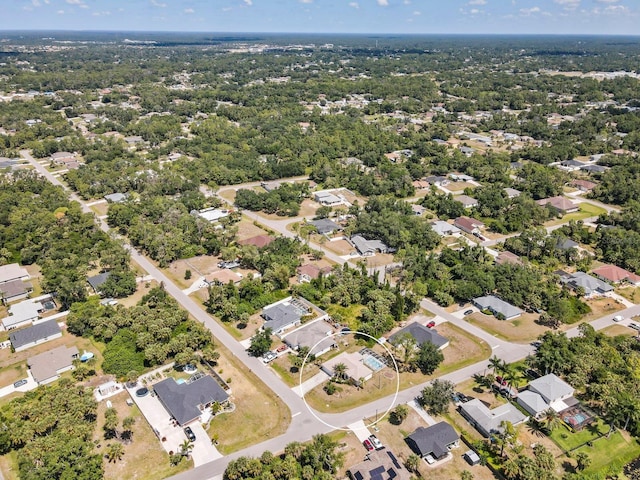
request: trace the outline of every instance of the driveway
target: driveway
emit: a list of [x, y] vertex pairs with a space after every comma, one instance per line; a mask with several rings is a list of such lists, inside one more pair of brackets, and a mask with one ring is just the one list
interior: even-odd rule
[[194, 466], [197, 467], [217, 459], [222, 458], [222, 455], [218, 452], [216, 448], [212, 443], [207, 433], [204, 428], [199, 422], [196, 422], [190, 426], [196, 437], [196, 441], [193, 444], [193, 448], [191, 452], [191, 456], [194, 462]]
[[27, 378], [26, 376], [27, 383], [21, 386], [16, 388], [13, 384], [8, 385], [4, 387], [0, 388], [0, 398], [8, 395], [15, 392], [25, 392], [36, 389], [38, 385], [33, 378], [31, 374], [30, 370], [27, 370]]

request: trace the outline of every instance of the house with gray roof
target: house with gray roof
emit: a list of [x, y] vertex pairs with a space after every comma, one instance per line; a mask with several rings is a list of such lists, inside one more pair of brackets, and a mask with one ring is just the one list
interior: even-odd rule
[[608, 283], [601, 280], [584, 272], [576, 272], [564, 278], [561, 278], [561, 282], [574, 290], [580, 288], [584, 290], [586, 297], [597, 295], [601, 295], [613, 291], [614, 287]]
[[34, 322], [39, 319], [40, 313], [44, 312], [44, 307], [42, 303], [33, 299], [29, 299], [16, 304], [11, 305], [8, 310], [10, 315], [2, 319], [2, 324], [6, 330], [8, 330], [29, 324]]
[[110, 272], [104, 272], [97, 275], [88, 278], [87, 280], [90, 285], [93, 289], [96, 294], [101, 294], [100, 287], [106, 282], [110, 275]]
[[356, 249], [360, 255], [367, 256], [372, 256], [377, 252], [384, 253], [388, 253], [392, 250], [382, 241], [373, 239], [369, 240], [360, 235], [355, 235], [350, 238], [350, 242]]
[[420, 427], [411, 434], [406, 437], [405, 441], [414, 452], [423, 458], [429, 456], [436, 460], [444, 458], [448, 454], [451, 449], [458, 447], [459, 443], [459, 436], [452, 426], [443, 421], [428, 427]]
[[481, 310], [488, 310], [497, 316], [501, 315], [507, 320], [519, 317], [523, 312], [521, 309], [506, 302], [493, 295], [487, 295], [473, 299], [473, 303]]
[[314, 226], [318, 232], [320, 234], [324, 235], [333, 233], [334, 231], [341, 230], [340, 225], [329, 219], [318, 219], [307, 222]]
[[526, 421], [528, 417], [521, 413], [515, 406], [510, 403], [503, 404], [491, 410], [479, 399], [473, 399], [465, 403], [462, 403], [459, 408], [460, 412], [483, 436], [488, 437], [493, 433], [500, 432], [504, 429], [499, 425], [504, 421], [516, 426]]
[[201, 418], [202, 413], [208, 409], [215, 402], [222, 404], [228, 400], [229, 395], [210, 375], [206, 375], [183, 383], [177, 383], [174, 378], [167, 378], [153, 385], [153, 389], [166, 410], [177, 422], [181, 426], [187, 425]]
[[47, 384], [54, 381], [59, 378], [61, 374], [74, 368], [73, 361], [78, 358], [79, 352], [75, 346], [69, 347], [64, 345], [31, 357], [27, 360], [27, 364], [35, 381], [40, 385]]
[[11, 281], [0, 284], [0, 298], [4, 304], [6, 304], [27, 298], [33, 290], [33, 286], [30, 282], [26, 282], [22, 280], [13, 280]]
[[447, 222], [440, 220], [436, 220], [438, 221], [431, 222], [431, 226], [434, 232], [443, 237], [458, 234], [462, 231], [458, 227]]
[[462, 204], [464, 208], [470, 208], [475, 207], [478, 205], [478, 201], [475, 199], [467, 195], [461, 194], [463, 195], [458, 195], [454, 197], [454, 199]]
[[330, 324], [325, 321], [320, 319], [308, 323], [290, 332], [283, 336], [284, 343], [294, 350], [298, 350], [302, 347], [306, 347], [310, 349], [310, 353], [317, 357], [327, 352], [331, 349], [337, 346], [333, 335], [334, 331]]
[[417, 347], [421, 346], [424, 343], [429, 342], [435, 345], [440, 351], [449, 345], [449, 340], [441, 335], [433, 328], [428, 328], [420, 323], [416, 322], [413, 322], [403, 328], [389, 337], [389, 342], [393, 344], [407, 334], [411, 335], [415, 339]]
[[539, 394], [552, 408], [555, 403], [571, 398], [574, 393], [574, 388], [570, 385], [554, 374], [550, 373], [531, 381], [529, 384], [529, 390], [533, 391]]
[[22, 351], [39, 344], [61, 337], [62, 333], [58, 323], [54, 320], [49, 320], [29, 327], [12, 332], [9, 336], [9, 338], [13, 347], [16, 352]]
[[112, 203], [120, 203], [124, 202], [127, 198], [126, 194], [125, 194], [117, 192], [116, 193], [105, 195], [104, 198], [107, 202]]
[[265, 321], [264, 328], [270, 328], [273, 333], [277, 335], [292, 327], [300, 324], [302, 316], [298, 309], [288, 304], [279, 303], [268, 307], [265, 307], [261, 315]]
[[9, 264], [0, 266], [0, 285], [9, 282], [17, 280], [23, 280], [21, 281], [29, 280], [30, 276], [27, 270], [19, 265], [18, 263]]
[[349, 478], [356, 480], [409, 480], [414, 478], [411, 474], [402, 464], [390, 449], [386, 448], [384, 449], [371, 451], [365, 457], [364, 461], [352, 466], [348, 470]]
[[580, 168], [580, 169], [589, 173], [604, 173], [607, 169], [607, 167], [600, 165], [586, 165]]
[[338, 196], [334, 194], [329, 191], [320, 191], [314, 193], [314, 200], [319, 203], [325, 206], [331, 206], [343, 204], [343, 200]]
[[517, 403], [521, 406], [531, 415], [535, 418], [539, 418], [550, 408], [548, 404], [541, 395], [536, 392], [529, 390], [525, 390], [520, 392], [517, 398]]
[[512, 199], [517, 197], [521, 195], [521, 191], [518, 190], [510, 187], [507, 187], [503, 189], [505, 193], [506, 193], [508, 198]]

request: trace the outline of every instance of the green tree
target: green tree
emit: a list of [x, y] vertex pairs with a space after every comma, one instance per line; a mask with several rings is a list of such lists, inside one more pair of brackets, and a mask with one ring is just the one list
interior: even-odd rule
[[107, 450], [106, 455], [109, 463], [114, 463], [119, 460], [121, 460], [124, 455], [124, 448], [122, 444], [118, 442], [115, 442], [107, 445]]
[[420, 458], [419, 456], [415, 454], [410, 454], [405, 461], [405, 466], [407, 470], [413, 473], [418, 473], [419, 469], [420, 462]]
[[272, 345], [273, 341], [271, 335], [271, 329], [267, 327], [257, 332], [251, 339], [251, 343], [248, 351], [252, 356], [257, 357], [263, 356], [267, 352], [269, 351]]
[[420, 405], [434, 415], [441, 415], [447, 411], [454, 392], [454, 384], [447, 380], [435, 379], [431, 384], [424, 387], [420, 395], [417, 399]]
[[407, 417], [409, 413], [409, 408], [404, 404], [398, 404], [394, 410], [391, 414], [390, 419], [394, 424], [398, 425], [402, 424]]
[[417, 366], [423, 374], [428, 375], [433, 373], [444, 359], [444, 355], [443, 354], [436, 345], [428, 341], [421, 344], [415, 357], [415, 362]]
[[578, 452], [575, 457], [577, 462], [576, 470], [580, 471], [584, 471], [585, 470], [591, 465], [592, 461], [588, 454], [584, 452]]

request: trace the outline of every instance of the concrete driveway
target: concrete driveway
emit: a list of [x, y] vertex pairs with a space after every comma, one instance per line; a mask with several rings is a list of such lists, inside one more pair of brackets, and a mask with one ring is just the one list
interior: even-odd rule
[[27, 378], [26, 376], [27, 383], [19, 387], [15, 388], [13, 383], [4, 387], [0, 388], [0, 398], [8, 395], [15, 392], [25, 392], [36, 389], [38, 385], [33, 378], [31, 374], [30, 370], [27, 370]]
[[193, 460], [196, 467], [217, 459], [222, 458], [222, 455], [218, 452], [216, 448], [212, 443], [207, 433], [204, 428], [199, 422], [196, 422], [190, 426], [196, 437], [191, 454]]

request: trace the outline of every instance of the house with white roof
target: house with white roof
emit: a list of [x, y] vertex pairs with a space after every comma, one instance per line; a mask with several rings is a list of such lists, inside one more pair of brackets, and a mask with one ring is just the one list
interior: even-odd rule
[[530, 382], [527, 390], [520, 392], [517, 401], [526, 411], [535, 417], [538, 417], [548, 410], [552, 409], [557, 412], [561, 412], [573, 405], [577, 403], [573, 397], [574, 392], [574, 388], [554, 374], [551, 373]]
[[40, 302], [33, 299], [29, 299], [16, 304], [11, 305], [8, 310], [10, 315], [2, 319], [2, 324], [5, 330], [9, 330], [33, 323], [38, 320], [39, 316], [44, 310], [43, 304]]
[[445, 221], [438, 220], [431, 223], [432, 229], [439, 235], [443, 237], [458, 234], [462, 231], [459, 228]]
[[483, 436], [488, 437], [492, 434], [504, 430], [501, 426], [501, 422], [509, 422], [513, 425], [516, 426], [526, 421], [528, 417], [521, 413], [515, 406], [510, 403], [504, 404], [491, 410], [479, 399], [474, 399], [460, 405], [460, 412]]
[[30, 279], [30, 276], [27, 270], [19, 265], [18, 263], [9, 264], [0, 266], [0, 284], [18, 280], [25, 281]]

